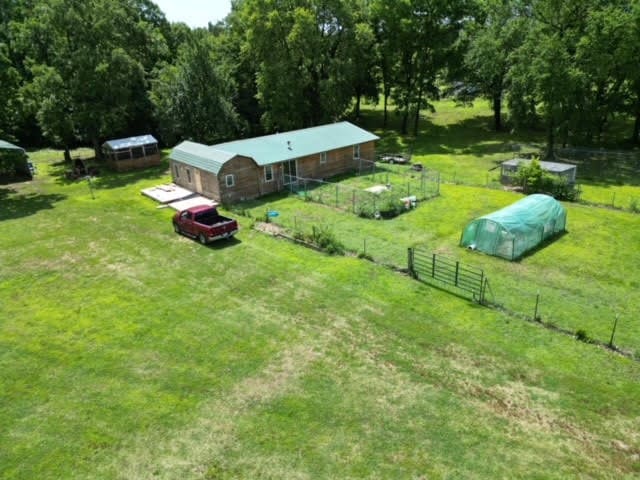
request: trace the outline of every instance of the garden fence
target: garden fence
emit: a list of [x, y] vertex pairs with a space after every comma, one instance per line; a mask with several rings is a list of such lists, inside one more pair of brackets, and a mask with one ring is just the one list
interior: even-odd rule
[[[359, 176], [343, 179], [339, 182], [333, 182], [310, 178], [296, 177], [290, 182], [289, 189], [291, 193], [295, 194], [301, 199], [330, 206], [345, 211], [368, 217], [372, 217], [378, 213], [389, 210], [389, 205], [399, 208], [402, 201], [405, 207], [415, 207], [415, 202], [427, 200], [440, 194], [440, 174], [434, 170], [408, 173], [400, 173], [377, 168], [362, 170], [370, 172]], [[378, 191], [367, 191], [371, 187], [378, 188]]]

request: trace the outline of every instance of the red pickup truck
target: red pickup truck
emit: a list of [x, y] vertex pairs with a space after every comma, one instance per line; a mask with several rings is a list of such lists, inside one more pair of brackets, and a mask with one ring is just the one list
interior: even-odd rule
[[216, 207], [207, 205], [199, 205], [177, 212], [173, 218], [173, 225], [176, 233], [183, 234], [198, 239], [200, 243], [205, 244], [215, 240], [224, 238], [231, 239], [238, 231], [238, 225], [236, 220], [219, 215]]

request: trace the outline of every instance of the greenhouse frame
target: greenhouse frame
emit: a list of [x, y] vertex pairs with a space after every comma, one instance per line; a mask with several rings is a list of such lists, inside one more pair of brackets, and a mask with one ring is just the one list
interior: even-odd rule
[[566, 230], [566, 210], [560, 203], [551, 196], [540, 194], [532, 194], [502, 209], [475, 219], [466, 226], [461, 237], [460, 245], [473, 250], [478, 250], [490, 255], [501, 257], [510, 260], [515, 260], [536, 247], [546, 240]]

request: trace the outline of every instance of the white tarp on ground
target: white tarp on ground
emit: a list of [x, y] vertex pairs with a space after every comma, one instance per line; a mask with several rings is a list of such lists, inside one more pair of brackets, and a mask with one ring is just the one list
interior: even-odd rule
[[174, 184], [168, 184], [164, 185], [160, 185], [142, 190], [142, 194], [151, 198], [161, 203], [165, 204], [177, 201], [194, 195], [194, 192], [178, 186]]

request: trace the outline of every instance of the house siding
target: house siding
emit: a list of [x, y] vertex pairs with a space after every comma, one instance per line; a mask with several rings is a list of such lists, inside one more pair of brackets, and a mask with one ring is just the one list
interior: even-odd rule
[[[232, 203], [258, 197], [264, 194], [264, 176], [263, 169], [257, 166], [253, 160], [246, 157], [238, 156], [223, 165], [218, 175], [220, 191], [220, 201], [224, 203]], [[234, 185], [229, 188], [226, 184], [226, 175], [234, 175]]]
[[173, 183], [187, 189], [213, 199], [220, 201], [220, 191], [218, 179], [214, 173], [208, 172], [186, 164], [174, 160], [170, 160], [170, 164]]
[[[178, 185], [223, 203], [233, 203], [255, 198], [285, 189], [282, 163], [272, 164], [273, 179], [267, 183], [265, 176], [265, 168], [257, 165], [253, 159], [241, 156], [236, 156], [224, 164], [217, 175], [171, 159], [171, 171], [174, 183]], [[326, 163], [320, 163], [320, 154], [310, 155], [296, 159], [298, 176], [307, 178], [324, 179], [354, 171], [355, 165], [353, 154], [353, 145], [345, 148], [328, 151]], [[375, 157], [375, 141], [365, 143], [360, 145], [360, 158], [372, 161]], [[226, 175], [234, 175], [234, 185], [229, 188], [226, 184]], [[188, 169], [190, 173], [190, 180], [187, 174]]]
[[[326, 163], [320, 163], [320, 154], [315, 154], [297, 159], [298, 177], [320, 179], [327, 179], [342, 174], [354, 171], [356, 164], [354, 161], [354, 150], [353, 146], [349, 146], [327, 152], [327, 159]], [[372, 161], [375, 157], [375, 146], [374, 142], [368, 142], [360, 145], [360, 159]]]

